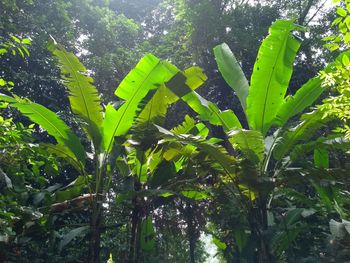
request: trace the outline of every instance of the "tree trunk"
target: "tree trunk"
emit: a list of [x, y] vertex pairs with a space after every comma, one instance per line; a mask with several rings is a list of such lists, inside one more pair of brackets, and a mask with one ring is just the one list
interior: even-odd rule
[[259, 254], [259, 262], [264, 263], [274, 263], [275, 261], [274, 256], [270, 253], [270, 248], [264, 235], [264, 233], [268, 230], [267, 209], [267, 198], [265, 197], [260, 197], [258, 200], [258, 216], [259, 223], [258, 223], [260, 230], [259, 228], [257, 232], [259, 239], [260, 245]]
[[101, 195], [96, 195], [94, 202], [93, 200], [92, 209], [92, 216], [90, 222], [90, 228], [91, 234], [90, 232], [89, 253], [89, 262], [92, 263], [99, 263], [100, 261], [99, 257], [100, 249], [100, 241], [102, 217], [102, 200]]
[[128, 262], [131, 263], [137, 263], [138, 261], [139, 255], [138, 257], [139, 251], [139, 234], [140, 222], [140, 218], [138, 208], [136, 204], [132, 212], [131, 232], [130, 244], [129, 257]]
[[[137, 197], [134, 197], [132, 201], [133, 206], [131, 222], [131, 234], [129, 252], [128, 263], [136, 263], [139, 261], [140, 247], [140, 231], [142, 215], [142, 208], [140, 204], [141, 200]], [[141, 190], [141, 186], [142, 187], [140, 183], [135, 181], [134, 184], [134, 189], [136, 192]]]
[[195, 263], [195, 247], [196, 243], [195, 230], [195, 226], [193, 223], [193, 209], [192, 207], [188, 205], [187, 209], [186, 207], [187, 226], [187, 232], [189, 243], [189, 247], [190, 263]]

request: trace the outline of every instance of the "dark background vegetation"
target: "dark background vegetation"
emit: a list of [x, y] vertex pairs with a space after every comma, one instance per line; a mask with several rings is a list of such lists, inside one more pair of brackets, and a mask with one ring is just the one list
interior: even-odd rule
[[[224, 42], [229, 45], [247, 77], [251, 75], [258, 49], [273, 21], [283, 18], [294, 18], [297, 23], [307, 28], [307, 32], [302, 34], [303, 42], [294, 67], [294, 71], [288, 93], [292, 94], [337, 55], [323, 48], [321, 39], [331, 31], [330, 25], [336, 15], [323, 1], [313, 0], [249, 1], [241, 0], [24, 0], [18, 1], [0, 0], [0, 44], [10, 40], [10, 35], [31, 40], [30, 55], [23, 59], [19, 56], [5, 55], [0, 61], [0, 76], [15, 83], [13, 93], [44, 105], [57, 113], [81, 133], [75, 119], [70, 115], [66, 89], [62, 83], [57, 63], [46, 47], [51, 36], [68, 50], [74, 52], [89, 71], [105, 104], [115, 99], [114, 92], [119, 83], [144, 54], [151, 53], [162, 59], [166, 59], [182, 69], [195, 65], [202, 67], [209, 79], [198, 91], [202, 96], [216, 103], [222, 110], [232, 109], [240, 119], [244, 119], [238, 100], [219, 73], [212, 52], [214, 46]], [[11, 262], [86, 262], [88, 241], [82, 237], [77, 237], [66, 247], [58, 250], [59, 241], [68, 231], [71, 226], [78, 226], [88, 223], [87, 211], [71, 209], [57, 214], [40, 218], [41, 209], [37, 210], [41, 191], [50, 194], [49, 186], [66, 185], [78, 176], [68, 164], [47, 155], [45, 151], [25, 146], [17, 147], [19, 139], [32, 145], [40, 140], [52, 141], [39, 127], [28, 128], [2, 119], [0, 131], [0, 172], [13, 173], [18, 178], [16, 196], [5, 196], [6, 181], [3, 176], [0, 183], [0, 206], [7, 210], [0, 211], [0, 261], [7, 259]], [[240, 261], [233, 256], [233, 251], [237, 251], [237, 234], [230, 231], [240, 223], [244, 232], [246, 223], [240, 217], [239, 206], [225, 189], [215, 188], [215, 199], [196, 202], [177, 199], [160, 200], [154, 213], [154, 221], [157, 234], [156, 251], [139, 257], [139, 262], [205, 262], [207, 255], [201, 235], [213, 235], [219, 248], [217, 258], [223, 262], [254, 262], [250, 261]], [[295, 202], [296, 206], [310, 202], [318, 203], [323, 198], [327, 205], [320, 204], [323, 210], [310, 218], [296, 222], [301, 237], [294, 240], [291, 249], [285, 249], [280, 262], [322, 262], [342, 262], [350, 257], [349, 240], [330, 243], [329, 220], [338, 213], [336, 205], [327, 203], [326, 196], [320, 198], [310, 184], [298, 179], [282, 203]], [[116, 181], [106, 199], [110, 201], [106, 215], [106, 224], [110, 227], [102, 234], [101, 251], [102, 258], [106, 261], [112, 252], [115, 262], [128, 262], [132, 204], [128, 201], [115, 201], [115, 193], [125, 190], [126, 184], [120, 185]], [[166, 126], [173, 127], [182, 122], [185, 115], [195, 115], [180, 101], [172, 107], [167, 117]], [[24, 225], [28, 218], [39, 219], [38, 225], [28, 233], [20, 223], [12, 225], [2, 218], [19, 216]], [[343, 151], [331, 157], [331, 166], [345, 166], [347, 158]], [[12, 117], [15, 122], [30, 123], [15, 111], [6, 109], [3, 113], [4, 119]], [[9, 246], [3, 245], [5, 235], [16, 241]], [[215, 184], [215, 179], [210, 179], [202, 184], [209, 187]], [[343, 253], [338, 261], [331, 256], [339, 252]], [[342, 191], [347, 191], [347, 179], [344, 178]], [[326, 191], [335, 191], [332, 187], [327, 185]], [[347, 207], [350, 201], [344, 201]]]

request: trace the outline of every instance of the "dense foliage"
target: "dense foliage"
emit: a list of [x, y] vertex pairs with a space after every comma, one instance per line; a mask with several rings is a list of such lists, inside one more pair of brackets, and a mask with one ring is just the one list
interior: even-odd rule
[[339, 1], [335, 11], [326, 7], [325, 2], [316, 0], [250, 1], [222, 0], [143, 0], [117, 1], [67, 0], [51, 1], [34, 0], [16, 1], [0, 0], [0, 37], [0, 262], [192, 262], [228, 262], [232, 263], [279, 262], [346, 262], [350, 260], [349, 200], [350, 104], [349, 76], [350, 62], [350, 1]]

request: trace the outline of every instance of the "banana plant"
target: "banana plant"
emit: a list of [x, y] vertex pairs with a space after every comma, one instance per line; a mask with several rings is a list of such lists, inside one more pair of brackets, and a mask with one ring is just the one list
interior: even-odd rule
[[[101, 229], [103, 222], [103, 203], [104, 197], [110, 186], [111, 178], [114, 173], [121, 173], [121, 171], [113, 170], [110, 165], [116, 158], [115, 153], [123, 147], [123, 141], [133, 126], [149, 125], [157, 117], [164, 117], [167, 107], [177, 100], [176, 96], [169, 96], [169, 90], [165, 88], [164, 84], [181, 71], [166, 61], [162, 61], [150, 54], [143, 57], [133, 70], [125, 77], [116, 90], [115, 95], [124, 102], [116, 109], [113, 104], [103, 105], [92, 79], [85, 68], [74, 54], [66, 51], [63, 47], [52, 41], [49, 45], [50, 50], [59, 63], [62, 80], [68, 91], [71, 110], [75, 117], [80, 119], [81, 127], [88, 140], [89, 145], [83, 145], [81, 140], [63, 120], [55, 113], [42, 105], [33, 102], [28, 99], [23, 99], [13, 95], [0, 94], [0, 100], [7, 103], [9, 107], [15, 108], [32, 121], [37, 124], [56, 140], [56, 144], [41, 144], [55, 155], [68, 161], [77, 171], [77, 181], [86, 183], [90, 193], [79, 198], [88, 201], [91, 211], [89, 257], [90, 262], [100, 262], [99, 254]], [[206, 78], [199, 68], [192, 68], [185, 73], [192, 82], [191, 87], [195, 90], [201, 83], [198, 79]], [[65, 201], [66, 197], [74, 198], [81, 194], [79, 190], [84, 189], [75, 187], [74, 194], [68, 194], [67, 189], [56, 193], [52, 200]], [[53, 209], [61, 207], [57, 204], [53, 204]], [[81, 232], [74, 230], [76, 234]]]
[[[239, 98], [246, 121], [240, 120], [231, 110], [221, 111], [214, 103], [207, 101], [189, 88], [187, 78], [180, 72], [165, 84], [171, 91], [180, 86], [186, 94], [176, 93], [185, 102], [198, 114], [198, 118], [209, 123], [224, 128], [228, 143], [224, 143], [226, 150], [219, 149], [208, 141], [186, 135], [177, 135], [172, 132], [159, 128], [165, 140], [169, 142], [174, 141], [197, 148], [199, 152], [204, 152], [215, 164], [220, 166], [222, 177], [226, 183], [229, 178], [234, 186], [233, 196], [239, 199], [239, 203], [248, 211], [246, 217], [251, 229], [250, 239], [258, 240], [250, 252], [258, 251], [258, 262], [274, 262], [297, 236], [298, 232], [294, 231], [292, 236], [286, 233], [271, 245], [267, 237], [271, 216], [270, 211], [274, 190], [278, 185], [285, 171], [296, 169], [300, 172], [301, 167], [293, 166], [299, 157], [315, 150], [315, 159], [316, 167], [322, 168], [320, 163], [323, 158], [317, 151], [320, 147], [327, 148], [326, 142], [330, 143], [330, 137], [317, 137], [317, 131], [332, 119], [326, 117], [318, 108], [308, 113], [302, 114], [308, 108], [314, 104], [325, 90], [319, 74], [302, 85], [294, 95], [286, 95], [292, 74], [294, 61], [301, 43], [297, 33], [305, 29], [288, 20], [279, 20], [272, 24], [269, 30], [269, 35], [262, 41], [249, 83], [239, 64], [227, 44], [221, 44], [213, 49], [219, 70], [227, 83]], [[294, 127], [290, 127], [289, 122], [301, 115], [299, 123]], [[330, 63], [324, 71], [328, 72], [333, 71], [336, 63]], [[281, 219], [281, 226], [292, 215], [292, 211]], [[345, 52], [338, 57], [337, 61], [342, 61], [343, 56], [348, 56], [350, 52]], [[305, 147], [305, 142], [311, 140], [309, 147]], [[339, 143], [340, 135], [332, 136], [337, 138]], [[246, 128], [243, 123], [249, 123]], [[241, 247], [236, 251], [244, 249]], [[241, 262], [246, 262], [243, 258]]]
[[[116, 166], [120, 166], [124, 173], [123, 178], [129, 178], [128, 185], [132, 181], [131, 187], [125, 187], [125, 191], [119, 191], [116, 198], [118, 203], [126, 201], [132, 204], [130, 249], [129, 256], [131, 262], [139, 262], [145, 257], [149, 256], [155, 252], [155, 240], [157, 231], [153, 226], [153, 212], [157, 209], [170, 203], [179, 198], [187, 202], [191, 202], [191, 200], [200, 200], [207, 197], [206, 191], [198, 187], [197, 181], [201, 177], [195, 173], [193, 168], [194, 164], [191, 159], [190, 156], [194, 149], [188, 147], [185, 151], [180, 144], [177, 151], [158, 142], [157, 130], [154, 125], [149, 126], [150, 132], [144, 130], [145, 126], [141, 124], [142, 130], [137, 126], [132, 130], [129, 138], [125, 143], [125, 153], [121, 154], [116, 161]], [[177, 134], [186, 132], [198, 136], [206, 137], [209, 131], [203, 123], [197, 123], [187, 115], [184, 122], [180, 125], [170, 130]], [[150, 135], [144, 137], [144, 133]]]

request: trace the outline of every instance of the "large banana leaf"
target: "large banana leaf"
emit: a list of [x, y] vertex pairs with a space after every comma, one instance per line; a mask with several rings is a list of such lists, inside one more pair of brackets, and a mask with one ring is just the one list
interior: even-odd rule
[[[297, 114], [302, 112], [305, 108], [313, 104], [326, 89], [322, 86], [322, 80], [320, 76], [315, 76], [317, 77], [311, 79], [306, 83], [298, 90], [294, 96], [288, 96], [285, 98], [278, 111], [274, 123], [280, 126], [282, 126], [292, 117]], [[342, 62], [343, 55], [350, 56], [350, 51], [346, 51], [341, 54], [336, 58], [336, 62], [331, 63], [323, 70], [327, 73], [332, 71], [336, 65], [337, 61]]]
[[[203, 139], [207, 138], [207, 137], [209, 133], [209, 129], [202, 123], [200, 123], [196, 124], [194, 119], [193, 119], [187, 115], [186, 115], [184, 121], [179, 125], [170, 130], [170, 132], [180, 136], [185, 134], [203, 138]], [[172, 160], [176, 158], [179, 158], [183, 156], [189, 156], [195, 151], [197, 147], [194, 146], [189, 144], [184, 146], [178, 144], [177, 143], [175, 148], [175, 145], [164, 151], [164, 158], [168, 160]]]
[[55, 113], [43, 106], [29, 101], [21, 100], [17, 100], [11, 97], [1, 94], [0, 95], [0, 100], [4, 101], [9, 102], [9, 106], [16, 108], [24, 115], [29, 118], [34, 122], [40, 125], [44, 129], [52, 136], [56, 139], [57, 143], [65, 147], [67, 151], [71, 151], [79, 162], [83, 164], [85, 163], [85, 151], [78, 138], [71, 130]]
[[296, 160], [300, 159], [305, 158], [306, 154], [310, 153], [316, 149], [324, 149], [329, 151], [336, 150], [346, 150], [350, 149], [350, 141], [345, 139], [343, 135], [341, 134], [335, 134], [325, 137], [321, 137], [314, 141], [313, 141], [306, 143], [300, 144], [294, 147], [290, 155], [291, 159], [295, 161]]
[[113, 142], [115, 136], [125, 135], [127, 131], [131, 128], [137, 115], [141, 101], [146, 97], [150, 90], [155, 90], [177, 73], [177, 69], [169, 63], [161, 61], [153, 55], [149, 54], [142, 58], [136, 66], [125, 78], [120, 84], [115, 93], [121, 99], [125, 100], [124, 104], [116, 110], [112, 105], [108, 105], [106, 109], [105, 118], [103, 124], [103, 148], [108, 152], [111, 150]]
[[234, 55], [227, 44], [223, 43], [224, 44], [219, 45], [214, 48], [214, 53], [217, 64], [220, 71], [223, 77], [228, 84], [235, 92], [239, 99], [241, 104], [244, 111], [246, 110], [246, 99], [248, 95], [249, 88], [249, 84], [239, 64]]
[[94, 80], [88, 76], [86, 68], [82, 65], [77, 57], [72, 53], [67, 51], [62, 47], [53, 43], [51, 43], [49, 47], [55, 57], [58, 59], [61, 70], [61, 77], [64, 81], [64, 85], [68, 88], [70, 94], [69, 99], [72, 111], [87, 122], [86, 130], [88, 134], [93, 140], [95, 147], [99, 145], [101, 137], [100, 128], [103, 120], [101, 102], [96, 87], [92, 85]]
[[170, 130], [172, 132], [175, 134], [189, 134], [191, 130], [195, 128], [195, 120], [187, 115], [186, 115], [183, 122], [179, 125]]
[[236, 115], [230, 110], [222, 112], [214, 103], [210, 102], [203, 98], [189, 87], [188, 82], [186, 77], [183, 73], [179, 72], [172, 79], [166, 83], [166, 86], [185, 102], [197, 113], [202, 120], [207, 121], [214, 125], [221, 125], [227, 131], [236, 128], [241, 128], [241, 125]]
[[264, 143], [262, 135], [259, 131], [245, 130], [241, 129], [239, 130], [235, 130], [231, 131], [228, 135], [229, 137], [229, 141], [233, 144], [234, 148], [236, 148], [242, 152], [245, 156], [247, 158], [253, 162], [258, 163], [262, 161], [264, 157]]
[[207, 137], [209, 133], [209, 129], [202, 123], [198, 123], [196, 124], [194, 119], [193, 119], [187, 115], [186, 114], [184, 121], [179, 125], [170, 130], [172, 132], [175, 134], [179, 135], [182, 134], [191, 134], [195, 136], [199, 136], [203, 138], [205, 138]]
[[48, 150], [48, 152], [49, 152], [57, 156], [62, 158], [68, 162], [70, 164], [79, 172], [82, 174], [83, 174], [83, 167], [82, 167], [80, 162], [77, 159], [73, 152], [63, 145], [57, 144], [40, 144], [40, 145]]
[[310, 139], [315, 132], [330, 119], [323, 118], [323, 113], [317, 110], [310, 113], [302, 115], [301, 120], [303, 121], [299, 125], [294, 128], [290, 129], [283, 133], [281, 137], [277, 139], [273, 151], [273, 155], [276, 160], [281, 160], [286, 154], [292, 150], [295, 145], [301, 142], [304, 142]]
[[183, 144], [187, 146], [194, 146], [199, 149], [210, 157], [210, 159], [214, 161], [221, 166], [225, 174], [228, 174], [233, 177], [236, 176], [236, 162], [233, 156], [229, 155], [225, 149], [222, 146], [216, 145], [199, 137], [195, 137], [190, 135], [177, 135], [161, 127], [157, 126], [158, 130], [163, 134], [165, 141], [170, 142], [174, 142]]
[[294, 96], [287, 96], [283, 102], [277, 113], [274, 123], [280, 126], [282, 126], [293, 116], [297, 114], [302, 112], [308, 106], [312, 105], [315, 101], [325, 90], [322, 86], [322, 80], [318, 77], [316, 77], [311, 79], [306, 83], [298, 90]]
[[267, 133], [285, 96], [286, 92], [292, 73], [292, 67], [297, 52], [300, 46], [300, 42], [292, 35], [292, 31], [296, 30], [300, 28], [291, 21], [284, 20], [280, 20], [273, 23], [269, 30], [269, 36], [263, 42], [260, 47], [257, 58], [251, 78], [251, 84], [247, 100], [247, 109], [246, 111], [249, 125], [251, 129], [261, 131], [264, 136]]
[[[160, 119], [164, 119], [169, 106], [177, 101], [178, 101], [179, 97], [177, 96], [169, 89], [163, 84], [158, 89], [151, 99], [144, 108], [138, 117], [138, 122], [143, 123], [152, 122], [156, 121], [157, 124], [160, 124], [155, 120]], [[189, 87], [193, 90], [197, 89], [199, 87], [206, 81], [207, 77], [203, 72], [203, 69], [196, 67], [192, 67], [185, 70], [184, 74], [186, 77], [186, 82]]]

